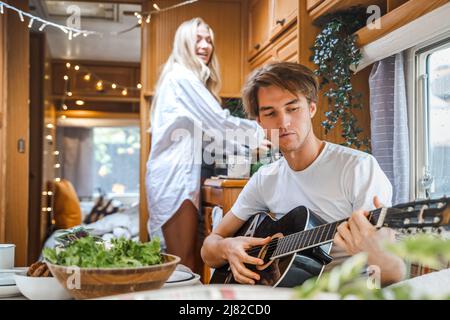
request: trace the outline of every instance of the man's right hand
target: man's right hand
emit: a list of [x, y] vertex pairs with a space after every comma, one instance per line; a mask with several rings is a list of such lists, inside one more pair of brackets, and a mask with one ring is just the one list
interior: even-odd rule
[[244, 264], [263, 265], [264, 261], [259, 258], [253, 257], [247, 254], [247, 250], [255, 246], [262, 246], [270, 242], [271, 237], [262, 238], [244, 237], [237, 237], [233, 238], [226, 238], [222, 240], [225, 245], [225, 257], [229, 264], [235, 280], [240, 283], [245, 284], [255, 284], [260, 278], [259, 274], [256, 273], [247, 268]]

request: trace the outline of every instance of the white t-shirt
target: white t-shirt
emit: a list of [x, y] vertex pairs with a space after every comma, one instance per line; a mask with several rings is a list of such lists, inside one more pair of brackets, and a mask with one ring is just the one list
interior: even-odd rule
[[346, 147], [327, 142], [319, 155], [311, 165], [302, 171], [295, 171], [290, 168], [285, 158], [260, 168], [252, 177], [240, 194], [231, 211], [238, 218], [245, 221], [259, 211], [269, 211], [275, 214], [278, 219], [291, 210], [301, 205], [305, 206], [328, 222], [332, 222], [349, 217], [357, 209], [374, 210], [373, 197], [377, 195], [381, 203], [386, 206], [391, 206], [392, 196], [392, 186], [376, 160], [372, 155]]

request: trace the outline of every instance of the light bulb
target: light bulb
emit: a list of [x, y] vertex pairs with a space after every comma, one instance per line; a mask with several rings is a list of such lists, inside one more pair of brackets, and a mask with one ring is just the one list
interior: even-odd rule
[[67, 69], [68, 69], [72, 66], [71, 65], [68, 61], [66, 64]]
[[74, 68], [77, 72], [80, 68], [77, 64]]

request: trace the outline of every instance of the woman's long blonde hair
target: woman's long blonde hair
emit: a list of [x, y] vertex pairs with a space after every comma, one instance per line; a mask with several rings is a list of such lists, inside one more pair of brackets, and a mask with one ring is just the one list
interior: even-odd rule
[[[159, 88], [167, 74], [172, 70], [175, 63], [179, 63], [190, 70], [204, 83], [206, 87], [220, 104], [221, 100], [219, 94], [221, 87], [221, 81], [219, 64], [215, 52], [213, 31], [203, 19], [197, 17], [182, 23], [178, 28], [175, 35], [172, 53], [163, 67], [160, 77], [156, 84], [154, 96], [151, 107], [151, 116], [152, 118], [158, 96]], [[202, 25], [206, 26], [211, 36], [213, 50], [211, 55], [210, 62], [206, 66], [196, 54], [197, 28]]]

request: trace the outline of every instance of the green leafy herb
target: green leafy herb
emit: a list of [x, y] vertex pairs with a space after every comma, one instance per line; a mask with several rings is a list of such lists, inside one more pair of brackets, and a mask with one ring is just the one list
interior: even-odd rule
[[112, 240], [109, 248], [105, 242], [100, 242], [95, 238], [91, 236], [86, 236], [72, 242], [64, 248], [44, 248], [43, 255], [45, 259], [54, 264], [66, 266], [77, 266], [87, 268], [107, 268], [130, 267], [139, 267], [152, 265], [161, 263], [160, 242], [158, 238], [154, 238], [152, 241], [145, 243], [136, 242], [122, 238]]

